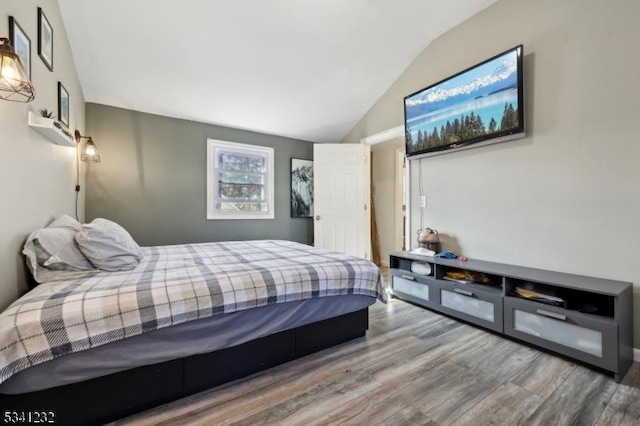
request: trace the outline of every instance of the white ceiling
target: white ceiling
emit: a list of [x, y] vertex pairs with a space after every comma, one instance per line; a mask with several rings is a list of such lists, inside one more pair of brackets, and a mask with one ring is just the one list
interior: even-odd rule
[[339, 142], [427, 45], [438, 36], [491, 4], [494, 0], [93, 0], [59, 0], [60, 6], [86, 101], [168, 116], [318, 142]]

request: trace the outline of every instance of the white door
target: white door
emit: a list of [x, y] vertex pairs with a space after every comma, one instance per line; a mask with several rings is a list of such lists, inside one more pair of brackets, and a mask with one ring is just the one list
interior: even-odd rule
[[324, 249], [370, 259], [371, 255], [370, 244], [370, 213], [369, 209], [370, 185], [370, 167], [369, 162], [370, 146], [360, 144], [314, 144], [314, 236], [315, 246]]

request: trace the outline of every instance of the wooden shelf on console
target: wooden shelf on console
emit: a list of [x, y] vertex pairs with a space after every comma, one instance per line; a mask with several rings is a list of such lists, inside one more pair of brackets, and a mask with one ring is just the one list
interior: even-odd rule
[[55, 121], [56, 120], [47, 118], [41, 117], [30, 111], [28, 113], [28, 125], [35, 130], [56, 144], [64, 146], [75, 147], [76, 143], [73, 137], [67, 135], [60, 129], [54, 125]]

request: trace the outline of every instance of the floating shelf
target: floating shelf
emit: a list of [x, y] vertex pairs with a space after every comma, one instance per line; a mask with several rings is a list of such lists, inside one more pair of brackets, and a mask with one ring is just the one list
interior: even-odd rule
[[67, 135], [60, 129], [54, 125], [55, 121], [54, 119], [40, 117], [30, 111], [28, 113], [28, 125], [51, 141], [59, 145], [66, 146], [75, 147], [76, 143], [73, 137]]

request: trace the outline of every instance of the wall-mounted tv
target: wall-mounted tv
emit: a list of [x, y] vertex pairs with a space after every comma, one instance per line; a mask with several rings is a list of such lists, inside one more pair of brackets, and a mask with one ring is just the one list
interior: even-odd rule
[[523, 62], [522, 44], [454, 75], [404, 98], [406, 153], [407, 157], [413, 159], [524, 137]]

